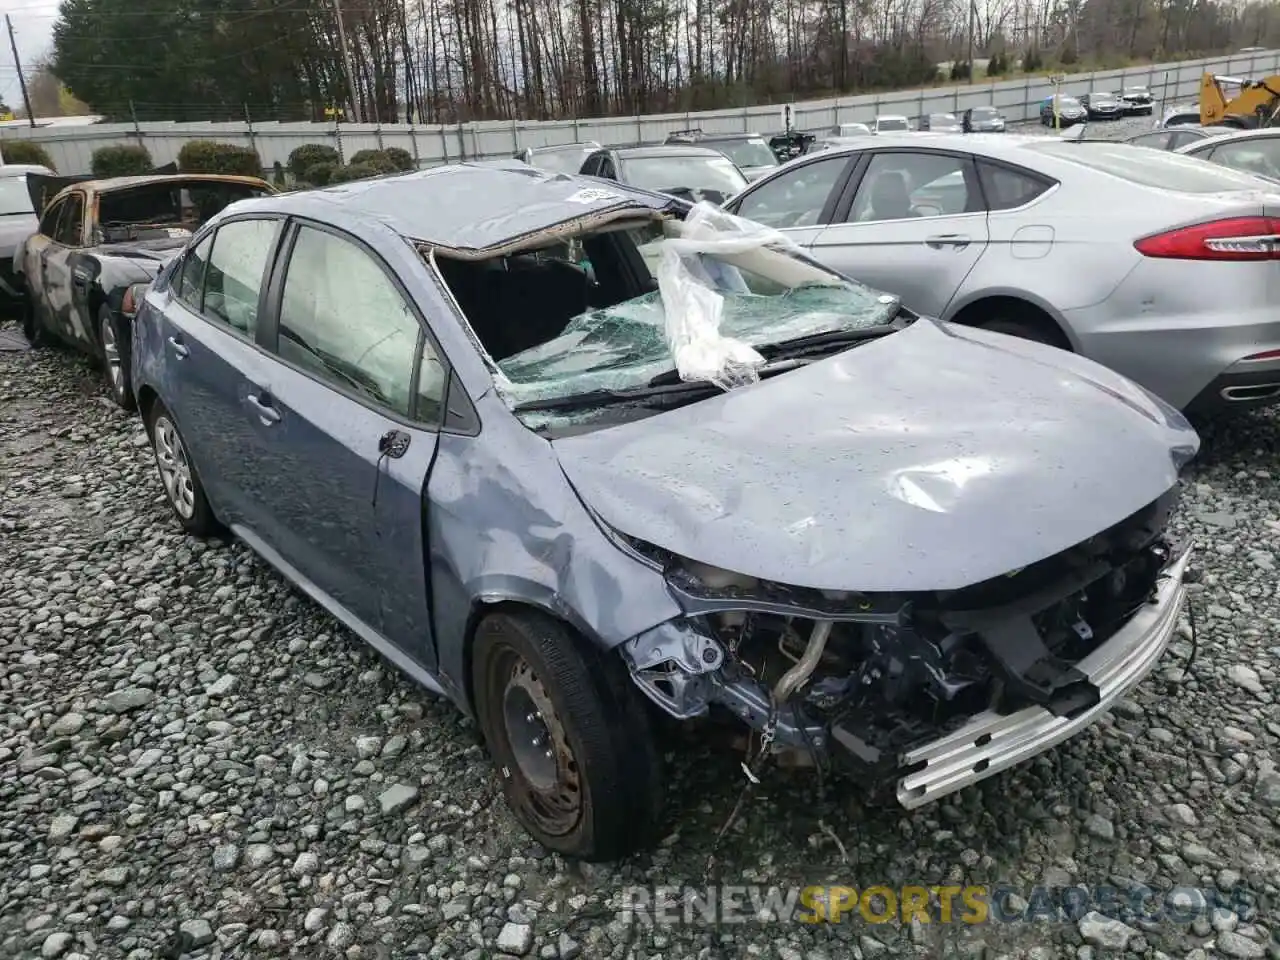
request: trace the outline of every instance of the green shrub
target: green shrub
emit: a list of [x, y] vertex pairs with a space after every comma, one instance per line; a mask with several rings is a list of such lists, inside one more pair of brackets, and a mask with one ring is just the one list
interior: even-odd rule
[[1022, 68], [1023, 72], [1028, 73], [1039, 71], [1042, 67], [1044, 62], [1043, 57], [1040, 51], [1037, 47], [1031, 47], [1025, 53], [1022, 59]]
[[300, 179], [308, 185], [320, 187], [328, 185], [333, 174], [340, 166], [336, 161], [322, 161], [313, 164], [305, 169]]
[[972, 79], [972, 65], [967, 62], [957, 62], [953, 64], [950, 73], [950, 78], [952, 82], [969, 81]]
[[152, 172], [155, 166], [149, 151], [144, 146], [123, 144], [102, 147], [92, 152], [91, 169], [94, 177], [105, 178], [121, 176], [144, 175]]
[[347, 165], [338, 167], [333, 170], [329, 182], [331, 184], [339, 184], [378, 176], [388, 172], [371, 164], [354, 162]]
[[0, 143], [0, 154], [6, 164], [25, 164], [42, 165], [56, 172], [56, 169], [48, 153], [40, 144], [26, 140], [11, 140]]
[[337, 165], [341, 162], [338, 151], [332, 147], [324, 144], [303, 144], [290, 152], [287, 163], [290, 171], [296, 179], [305, 179], [307, 171], [317, 164], [325, 163]]
[[251, 176], [261, 177], [262, 173], [261, 159], [255, 150], [237, 145], [200, 140], [186, 142], [179, 152], [178, 161], [180, 170], [184, 173], [200, 173]]
[[361, 150], [354, 154], [349, 161], [350, 165], [369, 166], [376, 168], [379, 173], [390, 173], [397, 172], [397, 168], [393, 160], [382, 150]]
[[397, 147], [389, 147], [383, 151], [393, 164], [398, 171], [407, 172], [416, 170], [417, 166], [411, 153], [403, 148]]
[[989, 58], [985, 74], [989, 77], [995, 77], [1000, 76], [1008, 72], [1009, 65], [1006, 56], [1000, 52], [995, 52]]

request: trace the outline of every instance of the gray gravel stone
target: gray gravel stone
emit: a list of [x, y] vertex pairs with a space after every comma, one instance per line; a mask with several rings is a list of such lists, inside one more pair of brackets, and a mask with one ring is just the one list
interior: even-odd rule
[[378, 801], [381, 811], [385, 815], [390, 815], [402, 812], [415, 802], [419, 792], [417, 787], [404, 784], [396, 784], [378, 796]]
[[502, 953], [514, 956], [525, 956], [531, 949], [533, 942], [533, 928], [527, 924], [513, 923], [507, 923], [501, 928], [496, 941], [496, 948]]
[[107, 695], [102, 702], [103, 708], [112, 714], [122, 714], [137, 710], [151, 703], [156, 698], [153, 689], [135, 687], [126, 689], [115, 691]]
[[1131, 939], [1137, 936], [1138, 932], [1121, 921], [1106, 917], [1091, 910], [1078, 923], [1079, 934], [1090, 944], [1108, 949], [1122, 951], [1126, 949]]
[[62, 957], [70, 947], [73, 941], [72, 934], [65, 932], [55, 932], [48, 935], [43, 941], [41, 947], [41, 957], [46, 959]]
[[1266, 954], [1266, 949], [1260, 944], [1233, 931], [1226, 930], [1217, 934], [1216, 941], [1217, 951], [1223, 955], [1241, 960], [1261, 960]]
[[185, 944], [191, 948], [199, 948], [213, 942], [214, 934], [210, 924], [205, 918], [195, 918], [184, 921], [180, 926], [179, 930]]

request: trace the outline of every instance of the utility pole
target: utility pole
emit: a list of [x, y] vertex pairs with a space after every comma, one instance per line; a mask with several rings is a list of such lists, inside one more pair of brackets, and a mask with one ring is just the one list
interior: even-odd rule
[[342, 47], [347, 76], [349, 91], [356, 122], [363, 122], [361, 107], [356, 94], [355, 75], [350, 51], [347, 40], [340, 0], [333, 0], [340, 41]]
[[36, 125], [29, 97], [22, 66], [19, 57], [10, 16], [6, 14], [5, 19], [10, 45], [23, 99], [25, 109], [27, 113], [30, 127], [34, 128]]

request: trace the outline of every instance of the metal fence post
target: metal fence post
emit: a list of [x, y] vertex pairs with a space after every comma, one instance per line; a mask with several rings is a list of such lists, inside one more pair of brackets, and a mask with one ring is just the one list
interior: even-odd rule
[[247, 102], [243, 106], [244, 111], [247, 135], [250, 149], [257, 153], [256, 140], [252, 124], [250, 111]]
[[478, 137], [478, 124], [474, 119], [471, 123], [471, 134], [473, 154], [473, 159], [478, 160], [483, 158], [483, 154], [480, 148]]
[[442, 159], [444, 163], [449, 163], [449, 158], [448, 141], [445, 126], [442, 122], [439, 128], [439, 132], [442, 150]]
[[520, 141], [518, 123], [515, 116], [513, 114], [511, 121], [512, 147], [512, 155], [516, 154], [520, 152]]
[[340, 164], [346, 163], [341, 132], [341, 125], [337, 113], [334, 114], [334, 129], [335, 149], [337, 150]]
[[742, 124], [742, 132], [750, 132], [748, 107], [743, 106], [741, 114]]
[[380, 112], [375, 121], [376, 125], [375, 132], [376, 141], [378, 146], [378, 150], [381, 151], [384, 149], [384, 143], [380, 114]]
[[411, 122], [409, 128], [415, 170], [420, 169], [421, 165], [419, 147], [416, 134], [416, 129]]
[[134, 102], [130, 98], [129, 105], [130, 115], [134, 130], [134, 135], [140, 147], [144, 145], [143, 136], [136, 113]]
[[1031, 104], [1030, 93], [1030, 80], [1029, 75], [1024, 75], [1024, 86], [1023, 113], [1022, 120], [1026, 120], [1030, 119], [1030, 109]]

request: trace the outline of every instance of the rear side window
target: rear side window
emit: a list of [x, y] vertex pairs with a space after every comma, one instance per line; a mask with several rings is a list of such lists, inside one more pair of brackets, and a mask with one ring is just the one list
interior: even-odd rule
[[217, 230], [205, 272], [203, 313], [217, 319], [252, 339], [256, 333], [259, 297], [267, 264], [279, 229], [279, 222], [275, 220], [255, 219], [228, 223]]
[[1124, 143], [1076, 142], [1051, 139], [1026, 144], [1025, 148], [1139, 185], [1192, 194], [1205, 194], [1236, 190], [1257, 190], [1260, 183], [1250, 175], [1174, 153], [1136, 150]]
[[1193, 135], [1185, 135], [1171, 134], [1166, 131], [1162, 130], [1131, 138], [1126, 142], [1131, 145], [1135, 145], [1158, 149], [1172, 149], [1180, 145]]
[[1013, 209], [1029, 203], [1044, 193], [1053, 185], [1053, 181], [1025, 171], [990, 163], [979, 161], [978, 165], [979, 175], [988, 210], [994, 212]]
[[82, 242], [84, 199], [82, 194], [76, 193], [69, 196], [63, 203], [63, 213], [59, 219], [53, 239], [60, 244], [67, 246], [80, 246]]

